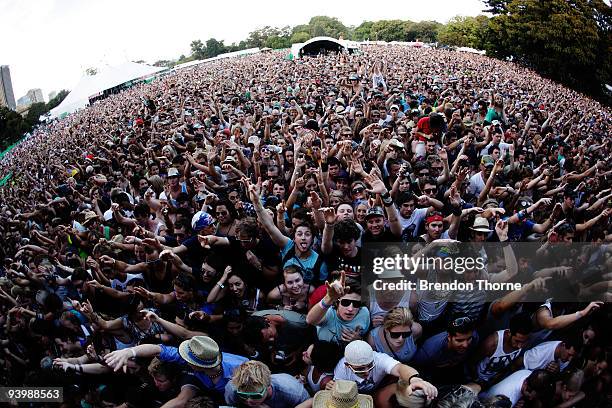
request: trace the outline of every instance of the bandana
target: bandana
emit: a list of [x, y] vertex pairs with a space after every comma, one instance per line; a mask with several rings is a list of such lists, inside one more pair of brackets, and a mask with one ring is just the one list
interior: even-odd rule
[[438, 214], [434, 214], [426, 218], [425, 221], [426, 225], [427, 225], [433, 222], [442, 222], [443, 220], [443, 219], [442, 215]]

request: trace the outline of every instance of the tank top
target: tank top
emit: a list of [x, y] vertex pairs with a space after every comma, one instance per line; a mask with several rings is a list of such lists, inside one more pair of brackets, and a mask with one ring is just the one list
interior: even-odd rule
[[515, 350], [509, 353], [504, 352], [503, 346], [505, 330], [500, 330], [496, 332], [498, 337], [497, 346], [493, 354], [489, 357], [485, 357], [478, 365], [477, 370], [479, 379], [485, 381], [489, 381], [492, 377], [510, 364], [520, 353], [521, 349]]
[[[373, 318], [377, 316], [385, 316], [389, 311], [382, 308], [378, 303], [376, 298], [375, 293], [371, 287], [370, 290], [370, 301], [369, 303], [370, 317]], [[401, 298], [399, 302], [395, 307], [402, 307], [409, 308], [410, 304], [411, 295], [412, 291], [405, 291]]]
[[384, 329], [380, 326], [372, 330], [371, 334], [375, 347], [375, 351], [387, 354], [391, 357], [394, 358], [402, 363], [408, 363], [414, 356], [416, 354], [417, 348], [412, 335], [406, 339], [401, 349], [397, 352], [389, 351], [385, 348], [385, 343], [390, 351], [390, 347], [387, 343], [384, 337]]
[[321, 390], [321, 382], [325, 377], [329, 376], [333, 378], [334, 373], [322, 373], [316, 383], [314, 382], [313, 377], [314, 366], [310, 366], [308, 370], [307, 377], [307, 379], [308, 385], [313, 394]]

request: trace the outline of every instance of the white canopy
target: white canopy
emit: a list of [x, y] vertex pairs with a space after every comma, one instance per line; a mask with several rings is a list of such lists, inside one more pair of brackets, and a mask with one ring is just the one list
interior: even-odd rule
[[291, 54], [295, 60], [301, 57], [302, 50], [307, 47], [314, 43], [334, 43], [340, 48], [347, 51], [350, 50], [354, 50], [359, 48], [359, 44], [357, 42], [344, 40], [340, 40], [330, 37], [320, 36], [318, 37], [314, 37], [303, 43], [296, 43], [292, 44], [291, 50]]
[[71, 113], [88, 105], [89, 103], [89, 98], [97, 95], [107, 90], [123, 84], [127, 82], [151, 76], [158, 72], [167, 69], [162, 67], [157, 67], [131, 62], [127, 62], [118, 66], [105, 68], [95, 75], [91, 76], [85, 75], [66, 97], [60, 105], [50, 111], [50, 117], [54, 118], [62, 115]]

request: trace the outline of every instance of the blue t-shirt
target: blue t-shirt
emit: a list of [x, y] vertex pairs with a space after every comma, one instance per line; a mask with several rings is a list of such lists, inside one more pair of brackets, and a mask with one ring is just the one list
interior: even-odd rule
[[[288, 374], [271, 374], [271, 383], [272, 391], [271, 396], [264, 401], [265, 405], [271, 408], [277, 408], [294, 407], [309, 399], [310, 396], [301, 382], [294, 377]], [[228, 382], [225, 388], [225, 399], [227, 404], [232, 405], [238, 405], [241, 401], [236, 394], [236, 388], [232, 382]]]
[[[307, 284], [313, 282], [314, 276], [314, 268], [320, 255], [313, 250], [311, 250], [308, 258], [304, 259], [298, 258], [294, 251], [295, 243], [292, 239], [289, 239], [286, 245], [281, 251], [281, 257], [283, 260], [288, 252], [293, 249], [294, 253], [294, 256], [290, 258], [284, 263], [283, 268], [290, 266], [294, 266], [302, 270], [304, 274], [304, 280]], [[324, 281], [327, 277], [328, 272], [325, 262], [322, 262], [319, 271], [319, 276], [317, 281]]]
[[329, 308], [326, 313], [323, 322], [317, 326], [317, 335], [320, 341], [321, 340], [338, 343], [342, 341], [341, 337], [342, 333], [342, 329], [346, 329], [355, 330], [358, 325], [361, 329], [361, 337], [365, 336], [369, 328], [370, 322], [370, 315], [368, 309], [362, 306], [356, 316], [350, 321], [345, 321], [339, 318], [339, 317], [335, 308]]
[[449, 350], [448, 345], [448, 332], [444, 331], [426, 340], [422, 347], [417, 352], [412, 363], [417, 366], [423, 367], [432, 370], [438, 368], [453, 367], [465, 361], [473, 349], [475, 349], [478, 342], [478, 335], [474, 330], [472, 340], [468, 349], [465, 353], [458, 353], [453, 350]]
[[508, 241], [519, 241], [524, 240], [524, 236], [525, 237], [532, 233], [533, 227], [536, 223], [529, 219], [513, 224], [509, 224], [508, 231]]
[[[190, 373], [194, 378], [198, 380], [201, 386], [198, 386], [198, 384], [192, 383], [193, 386], [206, 390], [212, 390], [223, 393], [226, 385], [230, 382], [234, 370], [240, 365], [248, 360], [247, 358], [229, 353], [222, 353], [223, 378], [221, 378], [215, 385], [207, 375], [202, 372], [196, 371]], [[189, 368], [188, 363], [179, 355], [178, 348], [161, 345], [161, 352], [158, 358], [162, 361], [180, 364], [185, 367]]]

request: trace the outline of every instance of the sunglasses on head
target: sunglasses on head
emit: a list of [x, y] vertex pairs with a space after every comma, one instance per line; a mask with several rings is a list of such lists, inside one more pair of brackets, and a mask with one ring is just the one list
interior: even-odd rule
[[404, 339], [409, 338], [412, 334], [412, 332], [411, 331], [399, 332], [395, 332], [389, 331], [389, 336], [393, 339], [397, 339], [401, 337]]
[[450, 322], [451, 327], [458, 328], [466, 326], [471, 324], [472, 322], [471, 318], [466, 316], [464, 317], [460, 317], [455, 319]]
[[353, 194], [357, 194], [362, 192], [366, 189], [363, 187], [355, 187], [352, 191]]
[[265, 395], [267, 391], [267, 387], [263, 387], [261, 391], [255, 392], [250, 392], [236, 391], [237, 396], [242, 399], [247, 400], [252, 399], [250, 400], [255, 400], [262, 399]]
[[340, 303], [340, 305], [344, 307], [348, 307], [351, 305], [355, 308], [361, 308], [362, 306], [362, 302], [359, 300], [345, 299], [341, 299], [339, 303]]

